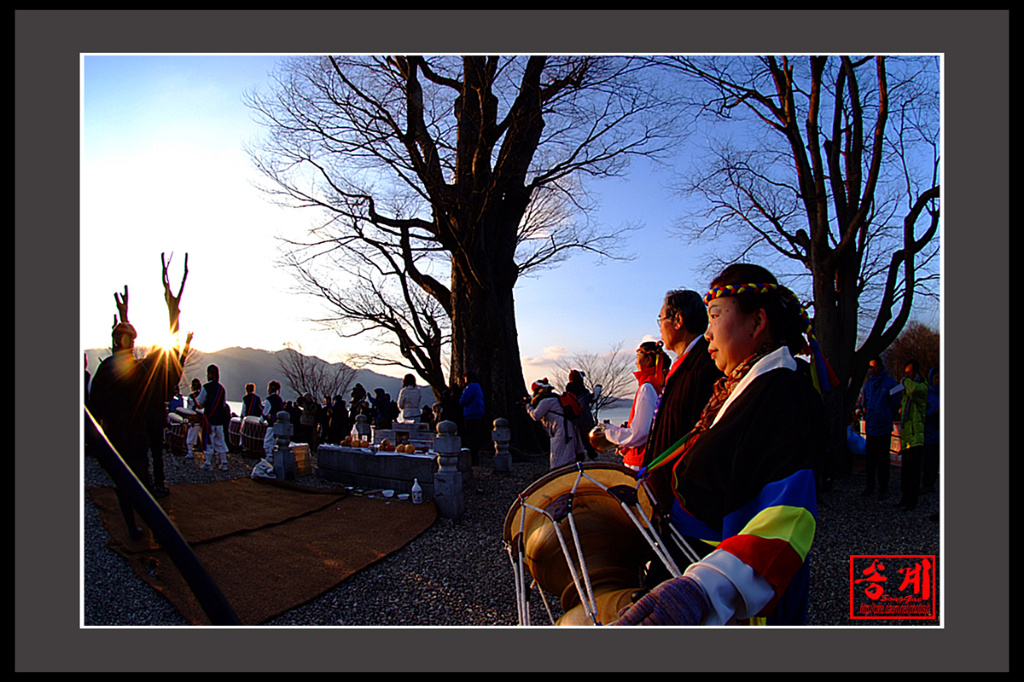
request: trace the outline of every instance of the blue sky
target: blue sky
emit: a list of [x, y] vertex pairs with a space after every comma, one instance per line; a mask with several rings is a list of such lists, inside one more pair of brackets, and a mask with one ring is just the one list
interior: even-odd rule
[[[324, 313], [319, 301], [294, 293], [294, 278], [276, 264], [278, 234], [299, 234], [316, 218], [311, 212], [275, 207], [252, 185], [258, 179], [242, 146], [262, 133], [242, 100], [244, 90], [266, 89], [274, 56], [91, 56], [83, 57], [82, 120], [82, 348], [106, 347], [114, 311], [113, 293], [129, 286], [131, 319], [140, 332], [139, 344], [155, 342], [151, 331], [167, 327], [160, 275], [160, 253], [173, 254], [169, 278], [176, 289], [187, 251], [189, 272], [182, 302], [182, 329], [195, 332], [194, 346], [207, 352], [238, 345], [276, 351], [288, 343], [298, 343], [304, 351], [333, 361], [367, 349], [367, 342], [346, 341], [308, 321]], [[519, 338], [527, 381], [555, 372], [551, 363], [563, 354], [604, 352], [620, 343], [627, 351], [659, 331], [655, 322], [665, 291], [683, 286], [703, 291], [707, 276], [699, 270], [703, 248], [691, 247], [669, 231], [686, 207], [665, 187], [671, 176], [645, 162], [633, 163], [626, 177], [589, 185], [599, 204], [596, 220], [606, 225], [639, 224], [627, 247], [636, 257], [629, 261], [598, 264], [593, 256], [580, 255], [535, 277], [523, 279], [516, 291]]]

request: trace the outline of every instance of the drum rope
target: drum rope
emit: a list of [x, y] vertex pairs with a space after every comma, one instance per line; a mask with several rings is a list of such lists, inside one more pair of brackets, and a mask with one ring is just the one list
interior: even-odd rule
[[[520, 531], [518, 537], [518, 567], [513, 554], [514, 550], [511, 544], [506, 543], [506, 548], [512, 565], [515, 583], [519, 626], [532, 626], [529, 604], [529, 593], [536, 588], [547, 613], [551, 625], [556, 622], [545, 594], [534, 578], [528, 590], [525, 577], [527, 572], [524, 557], [524, 545], [522, 538], [525, 531], [525, 514], [520, 517]], [[526, 503], [521, 494], [517, 500], [521, 506], [528, 507], [545, 515], [543, 511]]]
[[522, 552], [519, 553], [519, 561], [518, 566], [511, 545], [507, 545], [506, 547], [513, 573], [516, 592], [516, 602], [519, 625], [529, 625], [529, 618], [524, 609], [524, 579], [522, 571]]
[[[596, 614], [596, 607], [590, 597], [581, 586], [580, 581], [576, 567], [570, 559], [568, 547], [563, 534], [557, 523], [553, 526], [560, 544], [576, 588], [579, 595], [584, 612], [595, 624], [597, 623]], [[575, 537], [575, 529], [570, 511], [569, 518], [571, 526]], [[585, 577], [589, 592], [589, 578]]]
[[700, 561], [701, 557], [695, 552], [680, 532], [674, 525], [670, 524], [670, 531], [676, 544], [690, 562], [693, 563]]
[[547, 599], [543, 590], [539, 586], [535, 580], [534, 580], [531, 587], [533, 586], [537, 586], [537, 590], [540, 597], [544, 605], [548, 615], [549, 621], [553, 624], [556, 622]]
[[[609, 488], [581, 470], [580, 474], [614, 497], [619, 500], [620, 505], [645, 540], [673, 577], [678, 577], [681, 573], [671, 556], [666, 550], [650, 519], [645, 516], [639, 518], [626, 502], [611, 493]], [[644, 486], [650, 498], [649, 490]], [[639, 519], [643, 517], [643, 524]]]
[[[524, 531], [524, 516], [520, 521], [520, 531], [518, 537], [518, 567], [512, 555], [512, 546], [508, 547], [509, 556], [512, 563], [516, 581], [517, 601], [517, 606], [519, 613], [519, 621], [521, 625], [530, 625], [528, 598], [526, 594], [526, 589], [524, 557], [524, 545], [522, 540]], [[522, 496], [520, 495], [519, 499], [522, 504]]]
[[[580, 566], [580, 570], [583, 576], [586, 589], [586, 597], [589, 601], [591, 608], [591, 616], [595, 623], [598, 624], [596, 619], [597, 611], [597, 605], [585, 560], [585, 556], [582, 548], [574, 517], [570, 507], [568, 518]], [[583, 473], [580, 469], [580, 474], [577, 479], [572, 488], [572, 497], [576, 494]], [[593, 480], [591, 477], [587, 476], [588, 479]], [[580, 598], [583, 599], [582, 593]]]
[[[586, 595], [584, 589], [581, 585], [580, 580], [575, 564], [571, 559], [568, 546], [565, 540], [564, 535], [558, 522], [553, 518], [544, 510], [522, 501], [522, 506], [533, 510], [547, 517], [552, 523], [554, 531], [559, 543], [575, 586], [580, 597], [582, 606], [586, 615], [596, 624], [596, 614], [592, 609], [591, 602]], [[570, 525], [573, 530], [575, 537], [575, 528], [570, 510], [569, 515]], [[576, 538], [576, 546], [579, 546], [578, 538]]]
[[[677, 577], [682, 574], [671, 554], [666, 548], [655, 528], [653, 524], [653, 512], [651, 518], [644, 517], [646, 524], [650, 529], [648, 538], [648, 532], [641, 528], [641, 533], [644, 534], [655, 553], [673, 577]], [[638, 481], [638, 485], [642, 485], [649, 500], [655, 499], [653, 494], [648, 484], [647, 480]], [[669, 523], [670, 531], [675, 529]]]
[[[682, 574], [659, 535], [651, 517], [641, 508], [634, 510], [622, 490], [614, 492], [605, 484], [586, 473], [582, 466], [577, 463], [577, 476], [570, 493], [562, 497], [569, 499], [564, 517], [568, 519], [579, 564], [573, 560], [557, 514], [562, 514], [557, 510], [553, 513], [547, 509], [542, 509], [527, 502], [522, 494], [516, 501], [522, 508], [532, 510], [550, 521], [580, 600], [580, 605], [586, 615], [595, 625], [599, 625], [597, 604], [581, 545], [581, 541], [572, 510], [572, 501], [583, 478], [585, 478], [618, 501], [623, 510], [657, 557], [675, 578]], [[535, 578], [528, 589], [526, 585], [526, 577], [529, 570], [525, 563], [525, 548], [522, 539], [525, 534], [525, 512], [519, 518], [520, 532], [518, 538], [518, 557], [514, 556], [516, 548], [506, 543], [516, 582], [516, 595], [518, 616], [520, 625], [530, 625], [529, 593], [535, 586], [553, 625], [555, 620], [544, 591], [538, 584]], [[669, 522], [669, 529], [676, 544], [690, 561], [698, 561], [699, 557], [675, 527]], [[649, 499], [653, 499], [645, 479], [638, 479], [638, 485], [642, 485]], [[579, 572], [583, 574], [582, 583]]]

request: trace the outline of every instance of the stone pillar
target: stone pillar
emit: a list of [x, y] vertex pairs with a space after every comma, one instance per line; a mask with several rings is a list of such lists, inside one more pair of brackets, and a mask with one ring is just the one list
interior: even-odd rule
[[363, 414], [359, 414], [356, 418], [356, 422], [354, 428], [358, 438], [369, 441], [371, 440], [372, 432], [371, 426], [368, 422], [367, 416]]
[[290, 422], [290, 414], [283, 410], [277, 413], [277, 420], [273, 427], [277, 443], [272, 455], [272, 461], [275, 477], [280, 480], [293, 480], [295, 476], [295, 464], [294, 455], [291, 450], [290, 443], [293, 432], [293, 426]]
[[493, 460], [493, 468], [495, 472], [502, 473], [510, 473], [511, 469], [511, 465], [510, 442], [511, 438], [508, 419], [498, 417], [493, 423], [492, 439], [495, 445], [495, 452]]
[[434, 501], [440, 515], [446, 518], [459, 518], [465, 510], [462, 475], [456, 466], [461, 449], [461, 440], [456, 431], [456, 424], [450, 421], [443, 421], [437, 425], [437, 435], [434, 442], [434, 450], [438, 456], [438, 470], [433, 479]]

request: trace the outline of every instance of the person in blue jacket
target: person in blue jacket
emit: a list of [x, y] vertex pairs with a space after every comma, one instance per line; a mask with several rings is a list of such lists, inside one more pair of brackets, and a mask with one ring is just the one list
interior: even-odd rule
[[861, 402], [865, 420], [865, 469], [867, 480], [862, 496], [874, 496], [877, 484], [878, 500], [886, 499], [890, 475], [890, 462], [891, 438], [896, 412], [891, 391], [898, 383], [886, 370], [881, 358], [876, 356], [869, 361], [868, 375], [861, 393]]
[[470, 450], [471, 461], [474, 466], [479, 465], [479, 449], [483, 439], [485, 405], [482, 389], [474, 372], [466, 370], [461, 377], [462, 392], [459, 402], [462, 407], [463, 424], [466, 446]]

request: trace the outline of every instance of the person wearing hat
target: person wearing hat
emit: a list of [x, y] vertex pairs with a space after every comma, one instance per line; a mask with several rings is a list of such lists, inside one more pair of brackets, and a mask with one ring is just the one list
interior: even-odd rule
[[582, 408], [582, 415], [577, 423], [579, 432], [584, 435], [583, 441], [587, 457], [592, 460], [597, 458], [598, 454], [586, 436], [596, 424], [593, 416], [592, 403], [595, 395], [586, 388], [584, 381], [585, 375], [581, 370], [572, 369], [569, 373], [565, 391], [575, 395]]
[[[146, 489], [152, 494], [154, 488], [149, 464], [144, 401], [146, 369], [134, 356], [134, 344], [137, 334], [133, 326], [126, 321], [116, 322], [112, 330], [112, 355], [101, 362], [90, 384], [90, 409], [117, 453]], [[129, 527], [129, 535], [134, 540], [141, 538], [142, 530], [135, 525], [134, 509], [129, 497], [118, 486], [117, 495], [120, 507]]]
[[901, 422], [900, 434], [901, 450], [900, 499], [893, 506], [905, 511], [911, 511], [916, 508], [920, 491], [922, 459], [924, 450], [924, 437], [925, 415], [927, 408], [928, 387], [920, 374], [918, 360], [911, 359], [905, 363], [904, 376], [900, 384], [902, 391], [902, 399], [900, 412]]
[[142, 411], [143, 406], [141, 398], [144, 385], [144, 368], [134, 355], [134, 343], [138, 333], [129, 322], [117, 322], [112, 330], [112, 355], [101, 362], [90, 384], [90, 401], [93, 412], [111, 443], [139, 479], [148, 488], [152, 487], [147, 454], [148, 449]]
[[264, 437], [264, 449], [267, 457], [270, 458], [276, 446], [277, 442], [276, 434], [274, 430], [274, 424], [276, 423], [278, 413], [284, 410], [284, 400], [280, 397], [281, 384], [275, 380], [268, 381], [267, 392], [267, 397], [264, 402], [263, 413], [263, 420], [267, 423], [267, 427]]
[[531, 418], [543, 425], [549, 437], [550, 442], [549, 467], [552, 470], [575, 463], [578, 456], [582, 456], [585, 452], [581, 435], [571, 420], [565, 418], [558, 395], [546, 378], [535, 381], [531, 386], [532, 396], [526, 406], [527, 411]]

